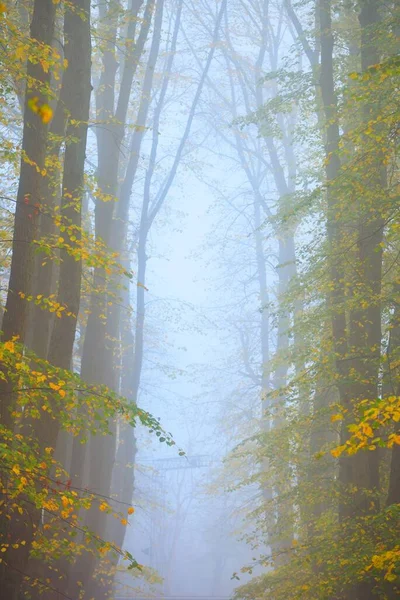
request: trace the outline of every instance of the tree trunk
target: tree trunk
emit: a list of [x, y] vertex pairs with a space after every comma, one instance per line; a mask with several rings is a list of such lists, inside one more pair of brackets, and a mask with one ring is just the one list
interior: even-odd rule
[[[69, 116], [64, 162], [60, 215], [68, 227], [63, 235], [71, 251], [75, 249], [79, 251], [79, 241], [81, 237], [81, 211], [84, 192], [84, 171], [91, 88], [91, 48], [90, 25], [90, 0], [73, 0], [73, 9], [66, 10], [64, 22], [65, 57], [69, 61], [64, 76], [65, 93], [63, 110], [67, 111]], [[53, 330], [50, 341], [48, 359], [53, 365], [62, 369], [69, 369], [71, 365], [80, 298], [81, 280], [81, 258], [76, 259], [67, 249], [62, 248], [57, 300], [72, 315], [55, 319]], [[60, 423], [57, 419], [58, 406], [54, 403], [54, 411], [42, 411], [41, 418], [33, 423], [34, 428], [33, 435], [42, 450], [46, 447], [55, 448], [60, 429]], [[40, 522], [40, 511], [32, 512], [31, 519], [34, 526], [30, 537], [26, 535], [27, 543], [23, 548], [28, 555], [35, 528]], [[51, 587], [56, 588], [61, 583], [56, 579]], [[48, 575], [50, 579], [52, 574], [50, 570]], [[52, 598], [53, 590], [48, 597]]]
[[[393, 317], [390, 328], [389, 342], [387, 352], [388, 374], [388, 395], [400, 395], [400, 303], [395, 298], [394, 303], [394, 310]], [[390, 472], [388, 493], [385, 505], [390, 506], [396, 504], [400, 504], [400, 445], [395, 443], [392, 449]], [[394, 293], [400, 299], [400, 284], [394, 285]], [[400, 427], [397, 427], [396, 433], [400, 435]]]
[[[143, 85], [142, 97], [137, 120], [138, 127], [133, 136], [130, 157], [117, 208], [116, 222], [113, 224], [118, 226], [115, 232], [121, 234], [120, 227], [122, 222], [124, 232], [128, 215], [131, 191], [139, 160], [141, 143], [143, 138], [151, 99], [151, 93], [154, 71], [159, 51], [164, 2], [160, 0], [157, 4], [152, 44]], [[103, 329], [107, 336], [102, 347], [103, 351], [98, 353], [98, 345], [92, 347], [93, 341], [97, 335], [91, 335], [90, 325], [94, 326], [94, 320], [88, 322], [83, 354], [82, 367], [82, 377], [87, 381], [99, 383], [99, 376], [105, 385], [111, 388], [115, 387], [115, 377], [112, 340], [116, 340], [118, 334], [120, 310], [112, 310], [108, 312], [109, 320], [105, 327], [96, 322], [96, 330]], [[90, 469], [89, 489], [109, 497], [113, 469], [115, 461], [116, 439], [116, 422], [110, 423], [111, 435], [105, 436], [92, 436], [90, 443]], [[75, 567], [76, 575], [69, 592], [72, 596], [76, 590], [76, 581], [80, 581], [89, 593], [96, 591], [97, 585], [93, 576], [97, 561], [93, 555], [88, 553], [79, 562]], [[87, 514], [86, 525], [101, 538], [105, 538], [106, 526], [107, 522], [97, 508], [93, 507]], [[108, 224], [110, 228], [106, 233], [110, 242], [115, 244], [117, 239], [111, 239], [113, 221]], [[125, 235], [118, 236], [118, 246], [117, 251], [122, 251]], [[76, 448], [79, 453], [80, 464], [83, 464], [81, 450]], [[74, 443], [73, 462], [77, 455]], [[78, 465], [72, 464], [73, 473]]]
[[[328, 211], [328, 232], [331, 294], [330, 301], [331, 319], [340, 397], [345, 413], [341, 434], [341, 444], [345, 443], [350, 435], [346, 426], [354, 420], [354, 409], [361, 399], [373, 399], [377, 397], [381, 338], [381, 304], [382, 252], [381, 243], [383, 231], [382, 213], [376, 194], [381, 198], [384, 180], [379, 157], [364, 176], [375, 193], [371, 195], [367, 189], [365, 197], [358, 201], [357, 261], [354, 278], [353, 287], [367, 303], [367, 308], [363, 307], [350, 311], [348, 329], [346, 324], [343, 262], [346, 251], [342, 238], [344, 229], [343, 210], [338, 203], [344, 199], [338, 197], [339, 189], [334, 185], [340, 170], [340, 162], [338, 154], [339, 133], [333, 71], [333, 38], [331, 28], [331, 11], [330, 0], [321, 0], [320, 7], [321, 42], [321, 87], [326, 120], [326, 168]], [[378, 452], [359, 452], [352, 456], [342, 456], [339, 463], [339, 482], [341, 487], [340, 518], [348, 524], [348, 518], [360, 517], [378, 508], [379, 474]], [[363, 71], [379, 59], [371, 38], [370, 27], [378, 22], [377, 4], [372, 0], [362, 1], [359, 18], [361, 27], [361, 59]], [[348, 591], [351, 598], [366, 600], [372, 597], [372, 583], [365, 581]], [[370, 107], [364, 107], [364, 120], [371, 118]], [[355, 490], [350, 497], [350, 489]]]
[[[48, 129], [47, 119], [43, 120], [41, 114], [30, 107], [37, 97], [36, 106], [40, 107], [49, 102], [46, 92], [50, 83], [50, 73], [44, 71], [40, 62], [36, 63], [28, 61], [28, 81], [25, 98], [21, 164], [14, 225], [11, 268], [6, 306], [2, 324], [4, 342], [16, 336], [23, 344], [27, 329], [28, 304], [25, 297], [31, 293], [34, 264], [34, 241], [37, 236], [40, 210], [42, 201], [41, 195], [46, 153]], [[35, 0], [31, 26], [31, 38], [39, 43], [51, 46], [53, 37], [56, 7], [53, 0]], [[11, 429], [13, 422], [10, 412], [13, 406], [12, 384], [7, 380], [0, 382], [1, 412], [1, 423]]]
[[[40, 63], [28, 62], [27, 73], [29, 79], [25, 94], [24, 121], [20, 175], [15, 215], [12, 259], [6, 310], [3, 321], [3, 340], [8, 340], [15, 336], [24, 343], [27, 330], [28, 305], [25, 296], [31, 293], [34, 264], [34, 241], [37, 236], [42, 198], [42, 190], [48, 129], [47, 118], [43, 118], [40, 108], [49, 102], [50, 73], [45, 71]], [[0, 587], [5, 597], [10, 600], [17, 600], [21, 584], [25, 575], [29, 549], [36, 523], [11, 514], [11, 520], [0, 524], [1, 528], [17, 547], [10, 546], [2, 561]], [[52, 46], [56, 7], [52, 0], [37, 1], [34, 3], [31, 27], [31, 38], [39, 43]], [[7, 380], [1, 382], [0, 393], [2, 397], [1, 416], [1, 423], [10, 429], [13, 424], [11, 412], [14, 401], [11, 382]], [[25, 540], [25, 545], [19, 545], [20, 540]]]
[[[142, 26], [133, 51], [129, 53], [125, 62], [116, 112], [114, 116], [115, 65], [114, 54], [116, 39], [116, 24], [103, 57], [103, 70], [97, 95], [97, 112], [99, 118], [111, 122], [108, 127], [100, 127], [97, 132], [98, 152], [98, 182], [102, 198], [96, 200], [95, 234], [97, 240], [110, 244], [112, 217], [115, 203], [111, 201], [105, 202], [103, 198], [116, 198], [120, 155], [132, 83], [148, 35], [155, 0], [147, 0]], [[81, 376], [88, 383], [105, 383], [105, 366], [106, 329], [104, 321], [100, 316], [107, 313], [106, 279], [104, 269], [99, 268], [94, 270], [93, 291], [90, 301], [90, 311], [85, 333], [82, 351]], [[77, 487], [83, 487], [83, 471], [86, 461], [88, 446], [83, 444], [79, 437], [74, 439], [71, 462], [71, 475]], [[134, 39], [137, 16], [142, 2], [134, 1], [132, 5], [132, 19], [129, 25], [127, 35], [130, 40]], [[102, 17], [108, 18], [107, 14]]]
[[[60, 173], [52, 171], [43, 181], [42, 201], [43, 211], [40, 217], [38, 236], [45, 239], [55, 232], [54, 215], [54, 207], [59, 204]], [[30, 322], [31, 340], [28, 344], [39, 358], [47, 358], [51, 329], [54, 318], [53, 313], [34, 304], [31, 308]], [[47, 154], [49, 155], [51, 164], [56, 166], [60, 158], [61, 147], [64, 140], [67, 120], [66, 108], [67, 94], [67, 83], [64, 75], [60, 94], [54, 116], [50, 128], [50, 132], [55, 138], [54, 143], [48, 141]], [[42, 254], [35, 256], [35, 271], [34, 296], [41, 295], [46, 298], [51, 294], [54, 282], [54, 261], [48, 258], [44, 260]]]

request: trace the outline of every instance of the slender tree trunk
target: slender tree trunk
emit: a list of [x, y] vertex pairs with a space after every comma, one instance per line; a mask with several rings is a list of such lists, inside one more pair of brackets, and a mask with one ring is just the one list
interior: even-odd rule
[[[254, 203], [254, 213], [255, 239], [258, 282], [261, 305], [260, 341], [261, 345], [261, 358], [262, 362], [261, 367], [261, 401], [262, 415], [261, 426], [263, 434], [268, 434], [271, 429], [271, 425], [270, 400], [269, 395], [271, 391], [270, 354], [269, 341], [270, 335], [269, 318], [269, 298], [267, 280], [266, 262], [263, 245], [261, 227], [261, 209], [259, 201], [255, 198]], [[264, 502], [266, 505], [266, 527], [269, 532], [271, 528], [271, 521], [273, 490], [269, 480], [261, 482], [262, 491]], [[262, 462], [262, 473], [268, 478], [269, 464], [268, 458], [264, 458]]]
[[[119, 443], [117, 448], [112, 481], [112, 488], [114, 497], [121, 502], [130, 504], [133, 500], [135, 476], [134, 466], [136, 454], [136, 443], [134, 429], [130, 426], [120, 422], [119, 427]], [[133, 394], [134, 339], [131, 322], [128, 313], [121, 321], [120, 335], [122, 349], [121, 370], [121, 395], [127, 398], [132, 398]], [[109, 517], [107, 525], [107, 539], [112, 541], [119, 548], [123, 547], [127, 526]], [[111, 576], [107, 578], [105, 583], [96, 598], [100, 600], [109, 597], [109, 592], [115, 578], [118, 559], [110, 559]], [[124, 295], [124, 304], [128, 307], [130, 298], [129, 289]]]
[[[388, 365], [387, 374], [388, 379], [387, 388], [388, 395], [400, 395], [400, 306], [397, 300], [400, 296], [400, 285], [396, 284], [394, 287], [395, 298], [394, 303], [394, 311], [392, 320], [390, 327], [389, 342], [387, 352], [387, 361]], [[394, 444], [391, 453], [388, 491], [386, 501], [386, 506], [394, 508], [400, 504], [400, 444]], [[396, 600], [398, 597], [398, 585], [396, 581], [392, 583], [388, 582], [385, 590], [387, 600]], [[396, 512], [394, 512], [393, 525], [395, 531], [398, 524]], [[400, 428], [397, 423], [394, 432], [400, 435]]]
[[[400, 370], [399, 366], [400, 362], [400, 306], [398, 301], [395, 301], [394, 315], [392, 320], [389, 341], [389, 346], [387, 351], [388, 369], [388, 373], [390, 384], [390, 395], [400, 395]], [[394, 444], [392, 451], [390, 471], [389, 486], [386, 503], [387, 507], [396, 504], [400, 504], [400, 444]], [[395, 290], [400, 298], [400, 285], [396, 285]], [[396, 431], [400, 435], [400, 426]]]

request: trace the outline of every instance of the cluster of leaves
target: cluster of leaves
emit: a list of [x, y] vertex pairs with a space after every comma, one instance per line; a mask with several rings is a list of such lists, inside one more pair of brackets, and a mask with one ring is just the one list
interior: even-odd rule
[[[244, 537], [254, 548], [264, 547], [266, 537], [271, 547], [278, 548], [280, 542], [293, 536], [290, 549], [283, 545], [279, 551], [263, 554], [241, 569], [241, 574], [253, 574], [261, 569], [266, 573], [237, 588], [235, 597], [249, 599], [265, 597], [281, 600], [289, 598], [296, 600], [327, 600], [333, 596], [340, 597], [356, 582], [372, 578], [378, 598], [383, 596], [400, 578], [400, 551], [397, 532], [393, 525], [400, 517], [400, 507], [395, 505], [357, 519], [352, 518], [339, 522], [337, 508], [339, 498], [351, 505], [355, 502], [358, 490], [354, 488], [341, 492], [335, 479], [336, 467], [332, 457], [381, 448], [391, 449], [400, 439], [394, 430], [400, 419], [399, 398], [392, 396], [372, 402], [361, 401], [357, 408], [358, 418], [347, 427], [352, 434], [345, 446], [337, 446], [338, 434], [334, 428], [344, 417], [334, 404], [314, 415], [299, 415], [295, 406], [279, 408], [279, 424], [262, 434], [254, 435], [237, 446], [227, 461], [248, 461], [248, 474], [232, 490], [260, 483], [279, 491], [279, 495], [272, 494], [249, 512], [248, 517], [254, 524], [254, 530]], [[317, 431], [331, 421], [331, 432], [325, 435], [325, 443], [315, 455], [310, 457], [304, 450], [304, 443]], [[274, 517], [285, 507], [285, 522], [276, 522]], [[235, 572], [234, 579], [241, 580], [240, 576]], [[340, 564], [340, 580], [336, 574]], [[301, 520], [295, 517], [299, 511]]]
[[[43, 410], [59, 421], [64, 429], [74, 435], [81, 435], [101, 433], [107, 434], [110, 419], [120, 418], [134, 427], [138, 421], [171, 447], [175, 444], [170, 433], [165, 432], [157, 419], [103, 385], [91, 386], [84, 383], [76, 373], [54, 367], [47, 361], [39, 358], [15, 340], [0, 344], [0, 357], [3, 367], [2, 378], [7, 371], [17, 397], [17, 405], [13, 415], [17, 423], [21, 425], [29, 419], [39, 419]], [[85, 416], [79, 408], [84, 408]]]
[[[361, 400], [356, 407], [359, 413], [359, 417], [356, 422], [347, 426], [351, 436], [345, 443], [331, 450], [331, 453], [336, 459], [343, 454], [351, 455], [356, 453], [360, 450], [366, 449], [373, 451], [380, 447], [392, 448], [396, 444], [400, 444], [400, 436], [394, 428], [400, 421], [400, 396], [390, 396], [388, 397], [380, 398], [373, 401], [369, 400]], [[333, 422], [344, 420], [344, 410], [343, 412], [330, 416]]]
[[[243, 573], [251, 573], [259, 566], [266, 570], [265, 574], [255, 577], [247, 584], [237, 587], [236, 597], [248, 600], [267, 597], [282, 600], [289, 598], [296, 600], [327, 600], [333, 597], [344, 597], [347, 589], [355, 583], [369, 578], [373, 583], [377, 597], [383, 598], [400, 576], [400, 550], [397, 533], [393, 527], [393, 522], [398, 521], [400, 514], [398, 506], [392, 506], [376, 515], [372, 515], [339, 526], [333, 513], [327, 514], [317, 522], [312, 523], [314, 535], [306, 541], [293, 540], [291, 549], [285, 553], [285, 564], [278, 566], [275, 557], [266, 555], [242, 569]], [[287, 577], [289, 568], [291, 576]]]
[[[0, 344], [1, 376], [6, 372], [11, 379], [16, 397], [14, 416], [17, 434], [2, 426], [0, 430], [0, 512], [8, 519], [20, 514], [25, 520], [33, 510], [40, 510], [44, 517], [36, 531], [32, 547], [32, 556], [47, 561], [56, 559], [62, 556], [71, 560], [88, 550], [102, 556], [115, 553], [128, 562], [130, 568], [139, 568], [138, 564], [132, 556], [109, 542], [94, 535], [84, 523], [83, 514], [95, 505], [102, 512], [120, 520], [123, 525], [128, 525], [128, 518], [134, 511], [133, 507], [119, 503], [112, 499], [102, 497], [86, 489], [75, 488], [69, 475], [54, 457], [54, 447], [43, 447], [29, 437], [29, 427], [45, 417], [56, 420], [66, 432], [73, 436], [79, 436], [84, 444], [88, 435], [108, 435], [111, 420], [119, 419], [134, 427], [138, 422], [156, 435], [160, 441], [172, 447], [175, 443], [170, 434], [164, 431], [157, 419], [104, 386], [87, 386], [75, 373], [56, 368], [27, 349], [15, 340]], [[5, 534], [0, 545], [0, 554], [6, 553], [9, 543]], [[13, 548], [26, 544], [25, 539], [14, 542]], [[124, 511], [118, 510], [122, 504]]]
[[[0, 12], [0, 17], [3, 36], [3, 43], [0, 48], [0, 57], [3, 63], [2, 53], [6, 53], [7, 70], [2, 75], [8, 82], [11, 90], [17, 90], [22, 96], [25, 85], [34, 88], [37, 82], [31, 80], [27, 77], [26, 68], [27, 59], [31, 64], [40, 64], [44, 72], [51, 72], [55, 81], [61, 81], [61, 72], [68, 64], [56, 47], [46, 45], [30, 37], [28, 30], [28, 22], [21, 27], [21, 20], [20, 7], [12, 3], [1, 3]], [[44, 120], [48, 122], [53, 114], [50, 105], [40, 105], [33, 99], [31, 108], [36, 112], [43, 112]], [[54, 92], [48, 87], [45, 94], [50, 100], [54, 97]], [[22, 10], [26, 10], [25, 6]]]
[[[1, 513], [9, 519], [17, 513], [26, 519], [34, 509], [39, 509], [44, 515], [42, 524], [36, 534], [33, 546], [33, 556], [45, 558], [51, 557], [56, 558], [62, 555], [73, 558], [74, 554], [86, 550], [85, 539], [95, 543], [95, 549], [103, 553], [113, 549], [121, 553], [119, 549], [93, 535], [87, 527], [82, 524], [82, 519], [79, 515], [80, 511], [88, 511], [92, 505], [97, 505], [99, 510], [115, 517], [127, 525], [127, 517], [135, 512], [131, 506], [123, 513], [114, 509], [110, 502], [87, 490], [80, 490], [72, 485], [68, 474], [53, 457], [53, 448], [48, 447], [42, 452], [38, 445], [26, 440], [22, 434], [12, 434], [2, 426], [0, 432], [1, 439], [0, 448], [2, 461], [1, 470]], [[3, 555], [7, 550], [9, 545], [5, 534], [0, 545], [0, 551]], [[67, 530], [67, 538], [63, 539], [60, 535], [60, 526]], [[82, 541], [80, 548], [75, 540], [80, 532]], [[23, 545], [27, 542], [22, 539], [13, 546]]]

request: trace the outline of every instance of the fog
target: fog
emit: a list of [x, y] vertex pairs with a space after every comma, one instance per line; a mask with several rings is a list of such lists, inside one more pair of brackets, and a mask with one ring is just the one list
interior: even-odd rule
[[180, 600], [395, 600], [400, 592], [398, 529], [400, 500], [400, 376], [398, 136], [399, 3], [376, 0], [11, 0], [0, 3], [0, 403], [0, 600]]

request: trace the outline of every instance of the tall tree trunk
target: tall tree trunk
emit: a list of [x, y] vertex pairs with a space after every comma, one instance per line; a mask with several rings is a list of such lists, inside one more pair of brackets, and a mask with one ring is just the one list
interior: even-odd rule
[[[271, 429], [270, 394], [272, 387], [271, 383], [270, 360], [270, 350], [269, 345], [270, 331], [269, 298], [267, 282], [267, 278], [266, 259], [264, 251], [261, 227], [261, 209], [259, 199], [254, 199], [254, 210], [255, 244], [259, 293], [261, 304], [260, 308], [261, 312], [260, 333], [261, 355], [261, 401], [262, 415], [261, 426], [263, 434], [268, 434]], [[270, 532], [272, 525], [271, 521], [273, 490], [269, 479], [261, 483], [263, 499], [266, 506], [266, 529]], [[262, 462], [262, 475], [268, 478], [269, 464], [268, 458], [264, 458]]]
[[[348, 426], [354, 419], [354, 410], [359, 400], [376, 398], [378, 394], [378, 384], [381, 337], [381, 298], [383, 221], [381, 203], [376, 199], [383, 197], [384, 175], [379, 155], [364, 176], [372, 190], [366, 188], [364, 197], [358, 200], [358, 222], [356, 264], [353, 286], [362, 296], [367, 304], [367, 309], [359, 302], [360, 308], [350, 310], [348, 331], [346, 327], [343, 260], [346, 251], [342, 237], [344, 228], [343, 207], [339, 208], [339, 203], [344, 201], [335, 183], [340, 172], [340, 163], [338, 153], [339, 133], [333, 71], [333, 38], [331, 28], [331, 11], [330, 0], [321, 0], [320, 7], [321, 41], [321, 88], [326, 120], [326, 167], [328, 210], [328, 237], [330, 257], [331, 313], [333, 341], [335, 351], [339, 393], [345, 416], [342, 426], [341, 443], [345, 443], [349, 437]], [[360, 517], [378, 508], [379, 474], [379, 455], [377, 451], [367, 453], [359, 452], [352, 456], [342, 456], [339, 465], [339, 482], [341, 487], [340, 518], [348, 524], [348, 518]], [[359, 18], [361, 27], [361, 61], [363, 71], [379, 60], [376, 47], [372, 40], [371, 27], [378, 22], [377, 3], [372, 0], [362, 0]], [[366, 600], [373, 597], [371, 581], [364, 581], [348, 592], [351, 598]], [[372, 118], [370, 106], [365, 106], [363, 120]]]
[[[15, 336], [24, 343], [27, 330], [28, 305], [25, 296], [31, 292], [34, 261], [34, 241], [37, 235], [41, 201], [41, 191], [47, 142], [48, 126], [40, 113], [32, 110], [31, 105], [36, 97], [38, 107], [49, 102], [48, 94], [50, 81], [50, 73], [45, 71], [40, 62], [35, 63], [28, 61], [27, 73], [28, 81], [25, 93], [24, 118], [21, 165], [14, 224], [10, 278], [6, 305], [2, 325], [4, 342]], [[3, 513], [0, 522], [1, 537], [6, 536], [12, 542], [3, 559], [0, 570], [0, 588], [4, 596], [10, 600], [17, 600], [21, 583], [25, 573], [27, 555], [23, 546], [18, 545], [21, 540], [25, 539], [25, 525], [20, 516], [12, 515], [10, 522]], [[31, 25], [31, 38], [40, 44], [51, 46], [53, 37], [56, 7], [52, 0], [35, 0]], [[12, 383], [5, 371], [4, 378], [0, 378], [1, 424], [10, 430], [13, 426], [13, 419], [11, 413], [14, 403], [14, 392]], [[18, 548], [13, 548], [11, 544], [16, 544]]]
[[[273, 429], [278, 432], [285, 422], [284, 412], [285, 406], [285, 390], [287, 383], [288, 372], [290, 364], [288, 355], [289, 345], [290, 314], [282, 306], [288, 291], [294, 264], [290, 262], [294, 253], [292, 236], [287, 237], [283, 231], [279, 241], [278, 290], [278, 318], [276, 359], [278, 363], [274, 373], [273, 384], [277, 395], [272, 402]], [[287, 564], [289, 557], [288, 551], [292, 546], [293, 534], [293, 503], [290, 492], [292, 484], [293, 475], [291, 474], [290, 459], [288, 455], [280, 461], [280, 467], [278, 475], [278, 480], [275, 484], [276, 506], [277, 517], [271, 538], [275, 539], [271, 546], [274, 560], [277, 565]], [[284, 449], [285, 454], [289, 454], [289, 440]]]
[[[67, 82], [63, 75], [63, 81], [53, 120], [50, 127], [50, 134], [55, 138], [54, 142], [48, 141], [47, 154], [50, 159], [51, 165], [55, 165], [55, 169], [51, 168], [51, 173], [43, 181], [42, 201], [43, 211], [40, 217], [38, 236], [45, 239], [55, 232], [54, 217], [54, 207], [59, 204], [60, 196], [59, 190], [61, 174], [57, 172], [62, 144], [65, 138], [65, 131], [67, 120]], [[32, 305], [30, 319], [31, 340], [29, 345], [39, 358], [47, 358], [51, 329], [54, 318], [54, 314], [38, 306]], [[35, 259], [35, 271], [34, 296], [41, 295], [46, 298], [52, 293], [55, 266], [53, 260], [43, 259], [43, 255], [39, 254]]]
[[66, 11], [64, 28], [65, 44], [65, 55], [68, 61], [68, 67], [65, 74], [65, 81], [67, 90], [66, 105], [70, 116], [67, 129], [67, 141], [65, 151], [60, 215], [67, 227], [63, 235], [67, 248], [61, 250], [61, 260], [57, 301], [73, 314], [55, 320], [49, 347], [48, 360], [57, 367], [69, 370], [71, 363], [80, 303], [82, 263], [81, 257], [73, 255], [74, 250], [79, 250], [82, 237], [82, 207], [84, 192], [84, 173], [91, 89], [91, 48], [90, 25], [90, 0], [73, 0], [73, 10]]
[[[321, 0], [319, 8], [321, 55], [320, 86], [325, 117], [325, 170], [327, 189], [327, 222], [329, 274], [331, 290], [329, 298], [329, 308], [335, 360], [335, 368], [338, 375], [338, 387], [342, 406], [350, 418], [351, 398], [346, 382], [348, 369], [346, 361], [348, 349], [345, 304], [343, 254], [343, 236], [340, 228], [341, 224], [340, 205], [334, 185], [340, 171], [339, 146], [339, 127], [337, 113], [337, 100], [335, 91], [333, 61], [333, 51], [334, 41], [332, 32], [331, 11], [331, 0]], [[347, 456], [340, 459], [339, 479], [344, 489], [352, 480], [352, 465]], [[347, 504], [344, 498], [340, 502], [339, 512], [343, 520], [347, 513]], [[345, 442], [348, 435], [347, 427], [348, 418], [341, 429], [341, 443]]]
[[[114, 56], [117, 26], [105, 10], [101, 17], [110, 21], [112, 30], [107, 47], [103, 55], [103, 70], [97, 93], [97, 117], [110, 123], [108, 127], [99, 127], [97, 131], [98, 153], [98, 181], [101, 197], [96, 202], [95, 234], [97, 239], [109, 245], [114, 201], [104, 202], [106, 198], [116, 198], [120, 156], [133, 79], [149, 33], [155, 0], [147, 0], [140, 32], [136, 39], [137, 21], [143, 0], [132, 0], [130, 18], [126, 33], [126, 42], [127, 50], [116, 109], [114, 114], [115, 97], [116, 67]], [[104, 269], [95, 269], [93, 291], [90, 301], [90, 312], [83, 343], [81, 376], [88, 383], [106, 383], [104, 364], [105, 360], [106, 330], [104, 322], [98, 317], [107, 311], [106, 282]], [[88, 451], [90, 444], [82, 444], [79, 436], [73, 440], [70, 473], [76, 486], [82, 488], [85, 470], [89, 467]], [[69, 588], [76, 590], [77, 575], [71, 567], [69, 575]]]
[[[7, 299], [2, 325], [4, 342], [16, 336], [24, 343], [27, 329], [28, 303], [25, 297], [31, 293], [34, 264], [34, 241], [37, 237], [41, 200], [42, 183], [44, 175], [45, 157], [47, 144], [48, 124], [42, 118], [41, 114], [32, 109], [31, 104], [41, 106], [49, 102], [48, 94], [50, 81], [50, 72], [44, 70], [40, 62], [28, 62], [27, 73], [28, 81], [25, 96], [22, 153], [14, 226], [11, 267]], [[31, 25], [31, 39], [51, 47], [54, 29], [56, 7], [53, 0], [35, 0]], [[1, 415], [1, 423], [11, 429], [13, 422], [10, 412], [13, 405], [12, 385], [6, 375], [6, 381], [0, 380]]]
[[[136, 454], [136, 443], [134, 429], [130, 426], [120, 421], [119, 428], [119, 440], [112, 477], [112, 483], [113, 497], [124, 503], [130, 504], [133, 500], [135, 476], [134, 466]], [[132, 324], [128, 313], [121, 319], [120, 334], [122, 351], [121, 364], [121, 395], [127, 398], [133, 398], [134, 350], [134, 337], [132, 329]], [[120, 522], [110, 517], [107, 524], [107, 539], [112, 541], [117, 547], [122, 548], [124, 543], [127, 526]], [[110, 558], [110, 575], [96, 597], [99, 600], [103, 597], [109, 597], [109, 592], [114, 580], [114, 587], [117, 583], [115, 578], [118, 559]], [[123, 296], [125, 306], [130, 306], [130, 293], [127, 289]]]
[[[368, 164], [365, 174], [364, 195], [360, 202], [360, 211], [357, 236], [357, 257], [358, 285], [367, 307], [355, 310], [351, 317], [351, 337], [350, 344], [353, 351], [363, 358], [353, 361], [357, 374], [353, 401], [364, 399], [372, 400], [378, 397], [378, 388], [381, 351], [381, 300], [383, 241], [386, 172], [381, 154], [378, 150], [372, 164]], [[373, 451], [366, 454], [361, 452], [356, 454], [354, 458], [353, 485], [376, 493], [372, 498], [370, 493], [365, 494], [359, 509], [366, 512], [370, 511], [373, 504], [378, 510], [379, 474], [379, 451]], [[374, 37], [376, 33], [373, 28], [379, 23], [378, 4], [375, 0], [362, 0], [359, 18], [361, 29], [361, 65], [363, 73], [371, 66], [379, 62], [379, 54]], [[374, 107], [367, 103], [363, 108], [363, 121], [365, 125], [374, 117]]]
[[[391, 325], [388, 350], [387, 351], [388, 373], [390, 384], [390, 395], [400, 395], [400, 303], [395, 299], [394, 313]], [[400, 444], [394, 444], [392, 451], [389, 481], [389, 487], [386, 503], [387, 507], [396, 504], [400, 504]], [[400, 285], [396, 284], [394, 288], [398, 298], [400, 298]], [[400, 427], [397, 427], [397, 434], [400, 434]]]
[[[129, 211], [129, 205], [132, 187], [139, 161], [140, 151], [146, 125], [151, 96], [153, 78], [160, 45], [164, 1], [160, 0], [157, 3], [152, 43], [143, 86], [141, 102], [137, 119], [137, 129], [133, 135], [130, 156], [117, 207], [116, 224], [119, 228], [114, 231], [121, 235], [120, 227], [121, 223], [125, 232]], [[82, 377], [94, 383], [101, 377], [103, 383], [111, 388], [115, 387], [115, 373], [113, 369], [113, 340], [117, 339], [119, 324], [119, 310], [112, 310], [109, 314], [110, 320], [106, 327], [100, 327], [96, 324], [97, 329], [102, 328], [107, 334], [107, 338], [111, 339], [111, 344], [104, 339], [103, 351], [97, 356], [97, 345], [92, 347], [90, 339], [90, 331], [88, 322], [83, 354], [82, 367]], [[90, 448], [89, 489], [109, 497], [112, 477], [112, 472], [115, 460], [116, 438], [116, 423], [112, 422], [110, 426], [111, 434], [107, 436], [93, 436], [90, 441]], [[86, 553], [75, 567], [76, 574], [73, 579], [72, 586], [69, 593], [73, 595], [76, 589], [76, 582], [80, 581], [86, 590], [92, 593], [97, 587], [96, 582], [93, 576], [97, 560], [92, 554]], [[106, 526], [107, 522], [99, 511], [94, 507], [87, 514], [86, 525], [101, 538], [105, 538]], [[110, 239], [112, 221], [107, 234], [111, 243], [115, 243], [116, 239]], [[125, 233], [117, 239], [125, 240]], [[118, 251], [123, 250], [118, 242]], [[90, 365], [87, 372], [84, 365]], [[82, 465], [82, 452], [79, 452]], [[72, 470], [77, 467], [73, 463]]]
[[[65, 105], [61, 109], [68, 111], [70, 120], [67, 133], [70, 141], [66, 144], [64, 167], [61, 213], [67, 224], [67, 235], [71, 250], [76, 246], [75, 239], [80, 240], [81, 228], [81, 212], [86, 142], [90, 100], [91, 43], [90, 32], [90, 0], [75, 0], [72, 10], [66, 10], [64, 25], [65, 49], [65, 56], [68, 61], [68, 66], [64, 75]], [[62, 250], [58, 297], [58, 302], [68, 307], [73, 316], [66, 316], [56, 321], [50, 345], [49, 358], [54, 365], [66, 369], [70, 368], [78, 313], [79, 309], [81, 274], [81, 260], [77, 260], [66, 250]], [[55, 447], [60, 424], [51, 418], [46, 411], [37, 423], [34, 433], [38, 440], [41, 448], [48, 446]], [[25, 523], [24, 531], [19, 532], [23, 537], [25, 544], [19, 547], [19, 565], [23, 567], [19, 575], [24, 572], [35, 530], [40, 520], [40, 510], [31, 514], [31, 519]]]
[[[63, 96], [64, 105], [63, 110], [68, 114], [67, 140], [65, 149], [60, 216], [66, 226], [64, 237], [67, 247], [61, 250], [57, 302], [66, 308], [67, 314], [55, 320], [49, 346], [48, 359], [54, 366], [68, 370], [71, 366], [80, 300], [82, 261], [73, 254], [74, 250], [80, 251], [82, 205], [84, 193], [84, 172], [91, 89], [91, 44], [90, 21], [90, 0], [73, 0], [71, 7], [66, 9], [64, 20], [64, 36], [65, 54], [68, 64], [64, 77], [65, 92]], [[55, 448], [60, 430], [60, 423], [57, 419], [58, 410], [55, 403], [53, 411], [43, 411], [39, 420], [35, 422], [34, 436], [42, 450], [46, 447]], [[42, 579], [51, 581], [53, 590], [60, 587], [60, 579], [50, 570]], [[39, 524], [40, 512], [36, 512], [32, 517], [32, 523]], [[54, 591], [40, 595], [49, 599], [54, 595]], [[24, 547], [29, 551], [29, 544]]]
[[[98, 154], [98, 183], [102, 198], [96, 199], [95, 238], [109, 245], [110, 241], [114, 201], [104, 202], [105, 197], [116, 199], [120, 156], [132, 83], [149, 31], [155, 0], [147, 0], [142, 26], [133, 50], [127, 57], [124, 67], [116, 111], [114, 115], [115, 93], [115, 64], [114, 55], [116, 39], [116, 27], [110, 36], [107, 48], [103, 56], [103, 70], [98, 87], [97, 100], [97, 109], [98, 117], [111, 123], [108, 127], [100, 127], [97, 132]], [[106, 327], [100, 315], [107, 313], [107, 297], [105, 291], [106, 279], [104, 269], [99, 268], [94, 270], [93, 291], [90, 301], [90, 311], [85, 333], [82, 351], [81, 376], [87, 383], [104, 383], [104, 370], [106, 339]], [[71, 475], [77, 487], [82, 487], [84, 465], [86, 464], [88, 445], [82, 444], [79, 437], [74, 439], [71, 463]], [[132, 3], [132, 16], [127, 33], [129, 41], [134, 39], [136, 20], [141, 3], [136, 1]], [[102, 17], [108, 19], [108, 13]]]

